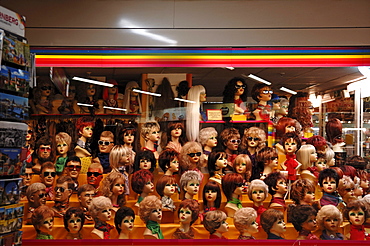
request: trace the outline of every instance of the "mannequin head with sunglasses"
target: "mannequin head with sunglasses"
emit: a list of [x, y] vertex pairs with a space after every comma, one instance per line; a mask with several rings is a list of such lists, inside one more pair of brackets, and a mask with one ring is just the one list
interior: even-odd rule
[[160, 138], [160, 127], [158, 123], [156, 122], [147, 122], [143, 124], [141, 128], [141, 135], [145, 141], [145, 146], [146, 147], [142, 148], [153, 152], [156, 159], [158, 159], [159, 155], [157, 151], [156, 146], [157, 145]]
[[56, 184], [54, 188], [55, 196], [54, 205], [52, 208], [55, 213], [56, 218], [57, 217], [63, 217], [65, 213], [69, 206], [69, 200], [73, 192], [74, 187], [74, 183], [71, 177], [67, 176], [61, 176], [61, 177], [57, 179]]
[[98, 145], [99, 153], [97, 153], [97, 157], [93, 159], [95, 162], [99, 162], [103, 167], [103, 172], [104, 174], [108, 173], [112, 170], [110, 166], [109, 158], [110, 154], [111, 151], [114, 146], [114, 136], [112, 132], [110, 131], [103, 131], [100, 135], [100, 137], [98, 141], [97, 140]]
[[180, 168], [181, 166], [181, 172], [184, 172], [190, 170], [200, 170], [203, 165], [204, 161], [204, 157], [202, 154], [202, 148], [200, 144], [196, 142], [187, 142], [183, 147], [180, 153], [179, 158]]
[[241, 200], [243, 192], [243, 189], [245, 182], [243, 178], [240, 174], [236, 173], [227, 173], [222, 179], [222, 189], [227, 199], [227, 203], [225, 207], [225, 210], [228, 216], [228, 217], [233, 218], [236, 211], [242, 207]]
[[136, 154], [133, 166], [135, 172], [142, 169], [148, 170], [152, 172], [156, 169], [156, 161], [155, 156], [152, 151], [146, 150], [141, 150]]
[[258, 127], [251, 127], [244, 130], [244, 134], [242, 138], [241, 145], [242, 150], [246, 150], [249, 154], [253, 155], [257, 153], [259, 151], [266, 146], [266, 132], [260, 128]]
[[55, 163], [57, 173], [59, 174], [63, 172], [66, 162], [67, 157], [73, 154], [75, 152], [71, 148], [72, 139], [71, 139], [70, 135], [64, 132], [59, 132], [55, 137], [56, 148], [57, 152], [57, 156], [56, 165]]
[[152, 173], [148, 170], [142, 169], [141, 170], [134, 172], [131, 177], [131, 184], [132, 190], [136, 193], [141, 195], [138, 198], [137, 203], [134, 205], [138, 207], [141, 201], [150, 194], [154, 192], [154, 177]]
[[54, 200], [54, 192], [52, 188], [53, 187], [56, 175], [56, 170], [54, 164], [51, 162], [46, 162], [42, 165], [41, 169], [40, 178], [40, 182], [44, 184], [47, 188], [48, 192], [47, 190], [48, 197], [47, 195], [47, 200]]
[[233, 162], [236, 156], [232, 158], [233, 155], [238, 153], [239, 147], [241, 142], [240, 138], [240, 134], [238, 130], [234, 128], [226, 128], [221, 132], [220, 137], [224, 150], [228, 155], [228, 161], [230, 166], [232, 162]]
[[54, 213], [48, 206], [44, 205], [43, 205], [34, 210], [34, 211], [31, 218], [32, 223], [37, 233], [36, 239], [54, 239], [52, 235], [51, 234], [53, 229], [54, 221]]
[[35, 114], [46, 114], [50, 113], [52, 109], [52, 105], [51, 100], [54, 93], [54, 88], [49, 81], [43, 80], [39, 80], [38, 78], [37, 82], [37, 86], [33, 91], [33, 96], [34, 106], [32, 107], [34, 115]]
[[200, 189], [201, 178], [198, 172], [196, 171], [186, 171], [181, 175], [180, 182], [181, 189], [184, 191], [184, 199], [197, 199], [198, 193]]
[[93, 162], [88, 169], [87, 174], [87, 183], [91, 185], [96, 189], [98, 189], [100, 185], [100, 183], [103, 177], [103, 168], [100, 163], [94, 162]]
[[111, 201], [114, 208], [116, 210], [125, 204], [125, 195], [124, 197], [125, 189], [125, 178], [121, 173], [117, 172], [111, 172], [102, 180], [101, 193], [103, 196], [108, 197]]
[[73, 192], [76, 192], [78, 187], [78, 178], [82, 167], [80, 158], [76, 156], [71, 156], [67, 158], [66, 163], [66, 174], [72, 178], [75, 184], [75, 186], [73, 190]]
[[223, 93], [223, 103], [234, 103], [235, 105], [234, 114], [238, 114], [236, 115], [243, 114], [247, 109], [245, 103], [247, 100], [248, 88], [247, 84], [243, 78], [234, 77], [226, 84]]
[[39, 183], [37, 182], [32, 184], [27, 188], [26, 192], [26, 196], [28, 201], [29, 207], [29, 211], [27, 214], [27, 224], [31, 224], [30, 218], [31, 218], [34, 209], [42, 205], [46, 205], [46, 195], [47, 197], [46, 191], [46, 187], [43, 183]]
[[55, 153], [54, 155], [53, 147], [52, 143], [48, 137], [44, 136], [37, 141], [35, 145], [35, 152], [33, 153], [34, 157], [32, 158], [33, 160], [33, 165], [32, 169], [34, 173], [38, 174], [40, 173], [41, 165], [46, 162], [49, 161], [54, 161]]
[[339, 194], [342, 198], [345, 203], [348, 203], [353, 200], [357, 200], [358, 199], [354, 192], [355, 188], [355, 184], [353, 180], [348, 176], [344, 175], [339, 181], [338, 188], [338, 190], [337, 188]]
[[252, 98], [258, 103], [257, 107], [253, 112], [254, 115], [256, 120], [270, 120], [271, 116], [271, 109], [267, 102], [271, 100], [273, 92], [271, 89], [271, 87], [266, 85], [267, 84], [260, 83], [256, 83], [252, 89], [251, 94]]
[[85, 218], [84, 213], [82, 209], [77, 207], [70, 207], [66, 212], [63, 218], [65, 228], [68, 232], [66, 239], [74, 239], [74, 240], [78, 239], [82, 239], [82, 235], [81, 230], [84, 224], [85, 220]]

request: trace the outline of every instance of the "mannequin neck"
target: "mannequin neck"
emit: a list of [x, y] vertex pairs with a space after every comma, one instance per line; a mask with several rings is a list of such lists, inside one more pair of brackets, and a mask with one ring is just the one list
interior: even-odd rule
[[128, 234], [121, 231], [120, 235], [119, 233], [119, 238], [117, 239], [129, 239], [129, 235]]
[[190, 227], [190, 223], [186, 223], [180, 222], [180, 228], [179, 228], [182, 232], [187, 233], [189, 231]]
[[187, 192], [185, 194], [185, 199], [195, 199], [193, 197], [195, 196], [193, 195], [192, 195]]
[[155, 147], [153, 146], [155, 146], [153, 141], [149, 140], [147, 140], [145, 144], [145, 147], [151, 150], [155, 150]]
[[206, 145], [205, 147], [204, 145], [204, 151], [207, 151], [212, 152], [212, 147]]
[[172, 176], [173, 174], [173, 172], [169, 170], [166, 170], [165, 175], [166, 176]]

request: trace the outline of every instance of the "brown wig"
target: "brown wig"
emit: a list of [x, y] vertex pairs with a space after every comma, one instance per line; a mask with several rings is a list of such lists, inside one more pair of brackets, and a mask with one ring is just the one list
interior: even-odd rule
[[145, 185], [149, 181], [153, 182], [154, 178], [152, 173], [148, 170], [140, 170], [138, 171], [133, 173], [131, 179], [131, 186], [133, 191], [138, 194], [141, 194]]
[[199, 215], [199, 205], [197, 201], [193, 199], [184, 199], [179, 205], [178, 212], [178, 216], [179, 216], [181, 208], [187, 208], [191, 210], [192, 212], [191, 216], [191, 220], [190, 225], [191, 225], [198, 219]]
[[208, 207], [208, 202], [206, 198], [206, 193], [210, 190], [217, 193], [216, 199], [214, 203], [216, 208], [219, 209], [221, 204], [221, 191], [220, 187], [218, 183], [214, 181], [208, 181], [205, 185], [203, 189], [203, 203], [205, 208]]
[[300, 135], [301, 130], [301, 126], [299, 122], [297, 120], [287, 117], [284, 117], [280, 118], [275, 127], [276, 129], [276, 138], [279, 139], [286, 133], [286, 129], [284, 129], [288, 126], [293, 126], [295, 129], [295, 133], [298, 135]]
[[298, 232], [302, 230], [302, 225], [309, 217], [313, 215], [316, 216], [317, 212], [312, 206], [308, 205], [298, 205], [296, 206], [291, 206], [291, 209], [289, 210], [288, 217], [288, 221], [291, 221], [294, 227]]
[[293, 182], [291, 189], [291, 199], [296, 203], [294, 204], [299, 205], [301, 200], [303, 200], [307, 192], [315, 192], [315, 186], [310, 180], [306, 179], [299, 179]]
[[270, 173], [263, 181], [267, 184], [269, 191], [269, 192], [272, 196], [276, 194], [275, 188], [276, 190], [277, 188], [277, 184], [279, 180], [284, 180], [286, 183], [286, 178], [279, 172], [272, 172], [274, 173]]
[[346, 206], [343, 211], [343, 215], [346, 220], [349, 220], [349, 212], [352, 210], [357, 211], [361, 209], [364, 211], [365, 216], [365, 222], [370, 216], [370, 210], [368, 205], [364, 202], [360, 200], [354, 200], [350, 202]]
[[160, 154], [158, 160], [159, 165], [163, 172], [166, 172], [169, 167], [170, 167], [170, 163], [177, 157], [177, 158], [179, 157], [179, 153], [173, 149], [164, 149]]
[[170, 176], [164, 175], [163, 176], [159, 178], [156, 184], [156, 190], [158, 194], [162, 197], [164, 196], [164, 189], [167, 184], [176, 184], [177, 187], [178, 185], [174, 176]]
[[240, 174], [234, 173], [228, 173], [230, 174], [226, 174], [222, 179], [222, 189], [228, 201], [232, 200], [232, 195], [237, 187], [240, 187], [240, 185], [244, 185], [244, 181], [242, 176]]
[[303, 130], [305, 130], [313, 126], [312, 120], [312, 116], [310, 111], [309, 108], [312, 107], [312, 103], [307, 100], [309, 96], [307, 92], [299, 92], [295, 95], [291, 96], [289, 100], [288, 117], [295, 119], [302, 125]]
[[329, 120], [326, 125], [325, 128], [327, 139], [331, 144], [335, 145], [335, 144], [343, 142], [342, 135], [342, 124], [340, 120], [336, 118], [332, 118], [334, 119]]
[[270, 233], [270, 231], [276, 221], [280, 220], [284, 220], [284, 216], [283, 212], [280, 211], [275, 209], [268, 209], [262, 213], [260, 217], [260, 222], [263, 229], [266, 233]]
[[70, 231], [68, 227], [68, 223], [70, 219], [74, 214], [76, 216], [74, 217], [79, 217], [81, 220], [81, 225], [80, 232], [84, 224], [85, 219], [85, 215], [83, 210], [81, 208], [77, 207], [70, 207], [66, 212], [63, 218], [64, 222], [64, 226], [65, 228], [68, 232]]
[[226, 160], [227, 158], [227, 154], [224, 152], [211, 152], [208, 157], [208, 170], [211, 178], [212, 177], [215, 175], [215, 171], [217, 171], [216, 167], [216, 163], [219, 158], [224, 157]]

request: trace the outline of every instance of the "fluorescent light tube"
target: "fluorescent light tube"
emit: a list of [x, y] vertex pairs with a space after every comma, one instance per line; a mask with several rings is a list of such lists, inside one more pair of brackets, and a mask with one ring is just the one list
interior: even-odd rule
[[115, 85], [108, 83], [103, 82], [95, 80], [93, 80], [84, 78], [76, 77], [76, 76], [71, 79], [75, 80], [88, 83], [104, 86], [108, 87], [112, 87]]
[[268, 85], [272, 85], [270, 84], [272, 83], [259, 77], [252, 74], [248, 74], [250, 75], [246, 76], [250, 78], [258, 81]]
[[91, 104], [79, 103], [77, 103], [78, 106], [82, 106], [91, 107], [95, 107]]
[[114, 110], [127, 111], [127, 109], [121, 108], [111, 107], [107, 106], [103, 106], [103, 108], [108, 109]]
[[292, 94], [296, 95], [297, 93], [297, 92], [284, 87], [281, 87], [280, 90], [287, 92], [291, 94]]
[[185, 102], [190, 103], [195, 103], [195, 101], [188, 100], [179, 98], [174, 98], [174, 100]]
[[133, 92], [142, 93], [142, 94], [146, 94], [154, 96], [161, 97], [161, 94], [149, 92], [136, 89], [133, 89]]
[[234, 67], [224, 67], [227, 69], [231, 70], [231, 71], [235, 69]]

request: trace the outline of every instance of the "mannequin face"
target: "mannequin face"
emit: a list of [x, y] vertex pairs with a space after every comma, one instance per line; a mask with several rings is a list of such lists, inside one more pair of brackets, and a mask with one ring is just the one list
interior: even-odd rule
[[112, 148], [114, 147], [114, 140], [110, 137], [103, 137], [101, 136], [98, 142], [99, 148], [100, 153], [110, 153]]
[[177, 157], [175, 157], [170, 163], [170, 165], [168, 169], [169, 170], [174, 173], [174, 172], [178, 172], [179, 168], [179, 162]]
[[283, 115], [283, 116], [288, 114], [288, 106], [290, 105], [286, 104], [281, 104], [280, 109], [278, 112], [278, 114]]
[[67, 175], [72, 177], [73, 179], [77, 179], [79, 175], [81, 168], [81, 163], [80, 163], [76, 161], [68, 161], [70, 162], [66, 163], [67, 171]]
[[360, 186], [361, 187], [366, 190], [367, 189], [369, 188], [369, 181], [366, 179], [361, 179]]
[[54, 187], [55, 193], [55, 201], [61, 202], [65, 202], [68, 201], [70, 196], [71, 196], [72, 192], [69, 188], [68, 190], [68, 184], [69, 183], [65, 182], [62, 184], [56, 184], [55, 189]]
[[109, 87], [108, 90], [108, 94], [113, 95], [115, 95], [117, 92], [117, 87], [115, 86], [111, 87]]
[[297, 145], [296, 141], [292, 138], [289, 139], [288, 138], [284, 144], [284, 147], [287, 154], [294, 154], [297, 150]]
[[45, 85], [40, 87], [41, 91], [41, 95], [44, 96], [48, 97], [49, 95], [50, 97], [51, 91], [51, 86], [49, 85]]
[[88, 85], [86, 92], [87, 96], [94, 96], [96, 92], [95, 85], [90, 85], [92, 84]]
[[203, 154], [200, 152], [194, 152], [186, 154], [189, 156], [189, 161], [193, 164], [197, 164], [199, 162], [200, 158], [200, 156]]
[[50, 157], [51, 151], [52, 150], [51, 145], [40, 145], [40, 146], [37, 153], [40, 158], [44, 158], [45, 159]]
[[229, 228], [229, 226], [227, 222], [225, 221], [223, 221], [218, 229], [216, 229], [216, 232], [218, 232], [222, 234], [228, 232]]
[[316, 154], [315, 150], [312, 150], [310, 154], [310, 162], [313, 163], [317, 161], [317, 152]]
[[150, 132], [151, 133], [147, 134], [147, 139], [150, 141], [156, 142], [157, 141], [160, 139], [159, 130], [159, 128], [157, 127], [153, 127]]
[[157, 208], [157, 209], [152, 210], [150, 216], [149, 215], [149, 220], [155, 221], [156, 222], [160, 222], [162, 218], [162, 212], [161, 208]]
[[276, 157], [272, 157], [272, 159], [268, 160], [267, 165], [268, 166], [274, 169], [277, 168], [278, 164], [278, 158]]
[[256, 148], [261, 140], [259, 137], [253, 137], [249, 136], [248, 138], [247, 136], [247, 143], [248, 147], [255, 148]]
[[285, 127], [285, 133], [294, 132], [296, 131], [294, 130], [296, 130], [294, 126], [290, 125], [289, 125]]
[[312, 203], [315, 199], [315, 192], [308, 191], [303, 198], [303, 202], [307, 204], [312, 204]]
[[263, 190], [258, 188], [254, 188], [252, 191], [252, 200], [255, 202], [263, 202], [265, 200], [266, 196]]
[[74, 86], [70, 86], [69, 89], [68, 93], [69, 91], [69, 93], [67, 98], [70, 99], [74, 99], [76, 94], [76, 87]]
[[352, 200], [357, 199], [357, 198], [354, 193], [354, 188], [349, 188], [345, 190], [343, 196], [342, 194], [342, 199], [347, 202], [351, 201]]
[[165, 186], [163, 191], [164, 195], [169, 197], [173, 195], [175, 193], [177, 186], [176, 184], [171, 184], [167, 183]]
[[33, 202], [33, 207], [37, 208], [38, 207], [42, 205], [46, 205], [46, 191], [44, 190], [40, 190], [36, 192], [31, 196], [30, 201]]
[[244, 161], [240, 163], [237, 163], [236, 166], [236, 172], [240, 174], [242, 174], [246, 173], [247, 169], [246, 171], [247, 167], [247, 165]]
[[40, 173], [40, 178], [41, 182], [45, 184], [47, 188], [48, 187], [51, 187], [54, 183], [55, 178], [56, 174], [55, 169], [53, 168], [44, 168], [42, 171], [41, 175]]
[[76, 233], [80, 231], [82, 225], [82, 221], [80, 217], [78, 217], [74, 214], [73, 213], [71, 217], [68, 221], [68, 227], [70, 232], [72, 233]]
[[130, 164], [131, 158], [131, 153], [129, 152], [126, 154], [122, 154], [122, 156], [120, 160], [120, 163], [123, 164]]
[[176, 138], [180, 137], [182, 133], [182, 129], [180, 128], [176, 128], [172, 130], [171, 131], [171, 135], [172, 137], [176, 137]]
[[88, 184], [92, 185], [96, 188], [99, 187], [101, 181], [103, 177], [102, 173], [103, 173], [101, 169], [97, 168], [89, 168], [87, 174], [87, 180]]
[[188, 194], [193, 196], [197, 194], [198, 194], [200, 183], [198, 180], [194, 179], [193, 179], [189, 181], [188, 181], [187, 185], [184, 188], [184, 189]]
[[32, 140], [31, 139], [33, 135], [33, 130], [29, 125], [28, 127], [26, 137], [26, 141]]
[[316, 220], [316, 216], [315, 215], [311, 215], [306, 221], [301, 224], [303, 225], [301, 225], [303, 229], [308, 231], [312, 231], [316, 230], [317, 226]]
[[134, 135], [130, 133], [125, 133], [123, 139], [124, 143], [128, 144], [132, 144], [134, 140]]
[[206, 100], [206, 93], [200, 93], [200, 99], [199, 97], [200, 102], [205, 102]]
[[41, 223], [39, 227], [39, 230], [44, 233], [46, 234], [50, 234], [52, 231], [54, 223], [54, 221], [53, 217], [48, 217], [44, 219]]
[[80, 194], [80, 196], [78, 196], [78, 199], [82, 207], [87, 208], [90, 206], [93, 196], [94, 198], [95, 192], [95, 191], [91, 190], [93, 191], [85, 191]]
[[285, 194], [287, 191], [287, 185], [285, 180], [281, 179], [280, 178], [277, 182], [276, 188], [277, 186], [276, 192], [280, 194]]
[[211, 148], [216, 147], [218, 142], [217, 141], [217, 135], [215, 135], [211, 136], [208, 140], [207, 139], [206, 146], [211, 147]]
[[240, 195], [242, 195], [243, 191], [243, 189], [244, 183], [239, 183], [241, 184], [237, 184], [237, 186], [234, 191], [233, 193], [239, 196]]
[[113, 185], [112, 189], [112, 193], [115, 195], [122, 195], [124, 193], [125, 189], [125, 181], [121, 178], [120, 178], [116, 180]]
[[277, 219], [279, 220], [275, 221], [271, 229], [270, 230], [271, 233], [276, 234], [278, 235], [283, 233], [286, 232], [286, 227], [285, 223], [283, 219]]
[[180, 223], [190, 224], [190, 223], [192, 219], [192, 211], [188, 208], [181, 208], [179, 212], [179, 217]]
[[340, 225], [339, 224], [339, 219], [337, 218], [325, 218], [323, 221], [323, 225], [325, 229], [329, 232], [330, 232], [334, 233], [338, 231]]
[[351, 224], [354, 225], [362, 225], [365, 221], [365, 214], [363, 210], [361, 209], [359, 210], [350, 210], [349, 213], [349, 219]]
[[21, 176], [23, 180], [23, 185], [28, 186], [32, 185], [31, 184], [32, 177], [33, 175], [32, 168], [26, 168], [25, 171], [25, 175], [21, 175]]
[[148, 181], [144, 186], [143, 189], [143, 193], [149, 194], [150, 193], [154, 192], [154, 183], [153, 185], [152, 181]]
[[98, 213], [98, 220], [103, 221], [101, 222], [106, 222], [110, 220], [111, 218], [112, 212], [110, 211], [112, 211], [111, 207], [108, 206], [103, 209], [102, 209], [100, 213]]
[[226, 156], [222, 155], [216, 160], [215, 166], [216, 168], [216, 170], [220, 170], [226, 167], [228, 162], [227, 163], [227, 159]]
[[236, 84], [235, 88], [236, 88], [235, 96], [240, 96], [244, 93], [245, 89], [245, 85], [240, 81], [237, 81]]
[[333, 193], [335, 190], [336, 192], [337, 186], [334, 178], [333, 178], [328, 177], [324, 179], [322, 183], [322, 187], [324, 191], [324, 192], [329, 193]]
[[319, 172], [327, 168], [326, 161], [324, 158], [319, 158], [315, 163], [315, 165], [317, 169], [318, 173]]
[[241, 141], [239, 141], [241, 140], [235, 137], [232, 138], [226, 142], [226, 148], [231, 151], [235, 151], [239, 149], [238, 148], [240, 144]]
[[93, 129], [92, 125], [90, 125], [85, 127], [81, 130], [83, 131], [79, 131], [80, 135], [86, 138], [91, 138], [93, 133]]
[[214, 202], [216, 200], [217, 196], [217, 191], [213, 190], [208, 190], [207, 192], [206, 190], [205, 196], [205, 200], [206, 198], [207, 202]]
[[121, 233], [127, 233], [133, 230], [134, 224], [134, 218], [131, 216], [125, 216], [122, 221], [121, 224]]
[[261, 89], [260, 90], [259, 96], [256, 97], [261, 101], [267, 102], [267, 101], [271, 100], [272, 94], [273, 93], [270, 87], [266, 86]]
[[247, 228], [247, 232], [251, 233], [249, 234], [254, 234], [258, 232], [259, 231], [258, 228], [259, 225], [258, 224], [256, 221], [253, 221], [249, 227]]
[[144, 169], [149, 170], [151, 168], [151, 164], [150, 160], [144, 159], [140, 159], [139, 166], [140, 169]]
[[67, 154], [67, 153], [69, 149], [69, 148], [68, 144], [64, 142], [58, 142], [57, 145], [57, 151], [59, 155], [63, 155]]

